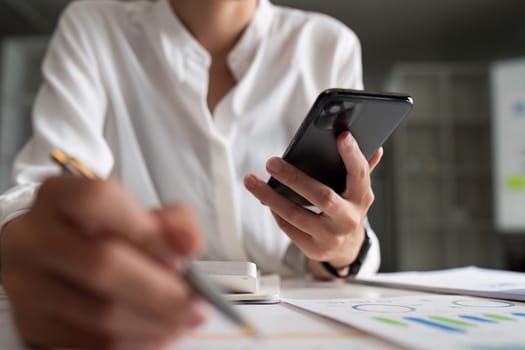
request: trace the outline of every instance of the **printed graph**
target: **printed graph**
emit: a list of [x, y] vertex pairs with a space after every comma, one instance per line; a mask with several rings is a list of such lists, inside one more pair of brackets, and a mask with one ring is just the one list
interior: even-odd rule
[[463, 307], [489, 308], [501, 308], [514, 307], [515, 303], [510, 302], [506, 301], [493, 300], [481, 299], [463, 299], [461, 300], [456, 300], [452, 301], [452, 304]]
[[360, 311], [366, 312], [395, 313], [404, 313], [411, 312], [416, 310], [414, 307], [402, 305], [386, 304], [358, 304], [351, 307], [354, 309]]
[[[428, 315], [424, 317], [405, 316], [401, 318], [396, 318], [381, 316], [373, 316], [371, 319], [386, 325], [398, 327], [410, 327], [411, 323], [445, 332], [458, 333], [466, 333], [469, 329], [477, 327], [480, 324], [497, 324], [500, 322], [514, 322], [518, 321], [518, 317], [525, 317], [525, 313], [521, 312], [501, 313], [479, 313], [473, 314], [439, 315], [440, 314]], [[451, 301], [451, 307], [457, 310], [464, 308], [469, 312], [471, 308], [482, 309], [504, 309], [516, 307], [516, 304], [511, 302], [494, 300], [480, 299], [462, 299]], [[359, 311], [381, 313], [386, 314], [416, 312], [417, 308], [412, 306], [388, 304], [378, 304], [371, 303], [367, 304], [357, 304], [352, 306], [353, 309]]]

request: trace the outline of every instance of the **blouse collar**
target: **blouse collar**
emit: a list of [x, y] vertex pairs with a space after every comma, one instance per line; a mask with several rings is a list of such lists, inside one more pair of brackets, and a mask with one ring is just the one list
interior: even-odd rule
[[[234, 75], [238, 81], [247, 71], [258, 50], [267, 34], [270, 29], [273, 16], [273, 6], [269, 0], [258, 0], [257, 9], [251, 21], [238, 41], [228, 55], [228, 63]], [[159, 21], [158, 24], [161, 30], [169, 39], [173, 46], [182, 51], [183, 55], [191, 57], [206, 66], [210, 66], [211, 58], [208, 52], [193, 36], [180, 20], [172, 8], [169, 0], [158, 0], [156, 6], [156, 16]]]

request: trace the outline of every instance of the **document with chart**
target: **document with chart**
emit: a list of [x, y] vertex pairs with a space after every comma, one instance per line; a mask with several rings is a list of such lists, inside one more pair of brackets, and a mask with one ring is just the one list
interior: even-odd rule
[[300, 308], [328, 317], [384, 338], [404, 347], [416, 349], [470, 349], [525, 349], [525, 303], [451, 295], [420, 294], [411, 296], [373, 299], [352, 299], [306, 300], [286, 299], [285, 302]]

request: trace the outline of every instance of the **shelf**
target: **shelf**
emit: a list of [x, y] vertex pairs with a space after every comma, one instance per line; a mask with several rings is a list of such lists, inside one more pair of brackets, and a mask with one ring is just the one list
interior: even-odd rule
[[451, 76], [450, 83], [451, 87], [453, 88], [450, 93], [450, 97], [451, 109], [458, 115], [487, 115], [489, 97], [488, 78], [487, 74], [477, 74], [473, 75], [455, 75]]
[[406, 63], [399, 66], [391, 75], [395, 79], [389, 84], [414, 96], [415, 107], [400, 130], [392, 136], [392, 150], [396, 176], [393, 183], [397, 191], [392, 203], [398, 216], [396, 220], [396, 233], [399, 239], [398, 259], [403, 268], [413, 269], [446, 267], [451, 264], [460, 263], [484, 266], [497, 260], [497, 253], [490, 250], [494, 243], [493, 232], [491, 156], [492, 152], [488, 80], [487, 69], [474, 64], [469, 70], [468, 64], [413, 64]]

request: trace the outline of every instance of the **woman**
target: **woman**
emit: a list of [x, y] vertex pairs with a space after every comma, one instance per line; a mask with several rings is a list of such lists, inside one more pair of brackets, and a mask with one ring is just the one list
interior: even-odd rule
[[[81, 348], [122, 347], [126, 349], [161, 347], [202, 322], [206, 311], [178, 276], [165, 266], [194, 254], [204, 259], [254, 261], [263, 272], [277, 272], [283, 275], [310, 273], [319, 278], [347, 275], [353, 262], [372, 244], [359, 273], [374, 273], [379, 266], [379, 248], [374, 234], [365, 224], [367, 211], [373, 200], [369, 174], [381, 157], [380, 150], [368, 164], [349, 132], [338, 137], [338, 148], [348, 170], [346, 191], [340, 196], [273, 155], [281, 154], [318, 93], [327, 87], [362, 88], [360, 45], [355, 35], [342, 24], [326, 16], [273, 6], [266, 0], [160, 0], [156, 2], [75, 2], [62, 17], [43, 66], [44, 82], [34, 107], [34, 136], [18, 157], [14, 169], [16, 186], [0, 198], [2, 280], [13, 304], [19, 332], [27, 342], [45, 346], [73, 346]], [[57, 175], [60, 170], [49, 160], [49, 152], [56, 147], [76, 156], [102, 177], [120, 180], [90, 181]], [[314, 203], [323, 213], [315, 214], [278, 195], [262, 181], [270, 174]], [[205, 250], [200, 252], [200, 236], [208, 242]]]

